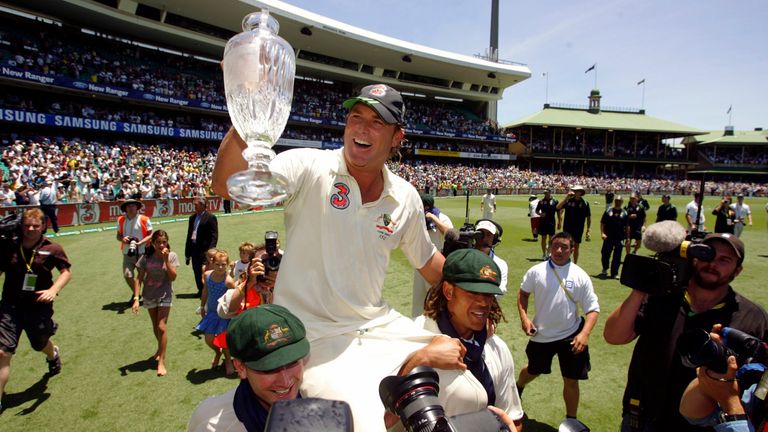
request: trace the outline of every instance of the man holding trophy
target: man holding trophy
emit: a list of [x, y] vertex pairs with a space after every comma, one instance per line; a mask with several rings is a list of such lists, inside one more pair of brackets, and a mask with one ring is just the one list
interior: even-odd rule
[[[343, 102], [348, 109], [342, 149], [331, 151], [304, 148], [285, 151], [269, 162], [269, 173], [285, 194], [286, 249], [276, 283], [274, 303], [287, 307], [305, 323], [311, 351], [301, 390], [303, 396], [343, 400], [351, 404], [356, 430], [385, 430], [384, 422], [373, 423], [385, 414], [378, 392], [379, 381], [389, 375], [408, 372], [401, 367], [421, 364], [439, 368], [441, 384], [461, 390], [439, 395], [448, 416], [467, 411], [467, 400], [476, 402], [475, 411], [486, 407], [486, 393], [463, 363], [463, 346], [457, 340], [431, 334], [383, 302], [382, 292], [391, 250], [399, 247], [430, 284], [440, 280], [444, 258], [431, 242], [425, 229], [422, 203], [414, 187], [388, 169], [384, 163], [400, 149], [404, 136], [404, 103], [399, 92], [383, 83], [365, 86], [357, 96]], [[230, 175], [245, 168], [250, 145], [240, 137], [256, 134], [239, 128], [233, 104], [228, 102], [235, 129], [229, 131], [221, 144], [213, 176], [213, 190], [225, 198], [233, 191]], [[279, 126], [263, 127], [282, 132], [288, 118]], [[225, 50], [224, 73], [228, 77], [228, 58]], [[254, 118], [264, 118], [262, 113], [245, 114]], [[268, 176], [259, 174], [259, 182]]]

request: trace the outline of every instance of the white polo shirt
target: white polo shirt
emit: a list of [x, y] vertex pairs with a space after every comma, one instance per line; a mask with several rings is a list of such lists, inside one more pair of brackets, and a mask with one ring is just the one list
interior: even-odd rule
[[270, 164], [271, 172], [284, 176], [287, 183], [288, 198], [285, 203], [286, 249], [274, 292], [274, 303], [285, 306], [303, 321], [310, 341], [359, 329], [384, 325], [402, 316], [382, 300], [382, 291], [391, 251], [399, 247], [414, 268], [421, 268], [437, 250], [428, 237], [424, 221], [421, 199], [413, 186], [383, 167], [384, 189], [378, 200], [363, 205], [359, 187], [347, 169], [341, 149], [331, 151], [301, 148], [289, 150], [278, 155]]
[[521, 286], [521, 290], [528, 293], [533, 294], [536, 314], [532, 320], [537, 330], [536, 334], [530, 339], [536, 342], [545, 343], [564, 339], [572, 334], [577, 330], [581, 320], [575, 303], [571, 301], [561, 287], [558, 278], [553, 271], [557, 272], [571, 296], [581, 307], [584, 313], [595, 311], [599, 312], [599, 304], [589, 275], [577, 265], [570, 262], [563, 266], [554, 265], [554, 270], [549, 267], [549, 259], [532, 267], [525, 273]]
[[[695, 225], [697, 221], [696, 219], [698, 214], [699, 206], [695, 201], [689, 202], [686, 206], [686, 215], [690, 217], [694, 224]], [[700, 219], [698, 222], [698, 230], [703, 230], [706, 218], [705, 217], [705, 211], [703, 208], [700, 215]]]

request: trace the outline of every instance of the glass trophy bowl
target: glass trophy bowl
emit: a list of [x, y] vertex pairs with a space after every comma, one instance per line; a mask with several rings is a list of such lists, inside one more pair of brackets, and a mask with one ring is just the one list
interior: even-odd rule
[[279, 25], [266, 8], [245, 17], [242, 24], [243, 32], [232, 37], [226, 44], [223, 61], [224, 84], [228, 111], [234, 128], [247, 145], [242, 154], [248, 165], [247, 169], [233, 174], [227, 181], [227, 189], [232, 199], [245, 205], [273, 205], [283, 200], [286, 195], [284, 184], [280, 177], [269, 170], [269, 163], [276, 156], [272, 147], [283, 132], [290, 113], [294, 82], [296, 58], [294, 51], [287, 41], [278, 36]]

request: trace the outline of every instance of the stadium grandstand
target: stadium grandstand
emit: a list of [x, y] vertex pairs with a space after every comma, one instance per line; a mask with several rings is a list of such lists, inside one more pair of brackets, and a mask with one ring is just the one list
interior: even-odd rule
[[[450, 193], [467, 188], [474, 193], [489, 186], [504, 194], [548, 187], [560, 190], [579, 182], [598, 192], [607, 188], [688, 193], [693, 187], [685, 175], [707, 158], [720, 165], [732, 163], [738, 150], [707, 144], [702, 131], [647, 116], [643, 111], [599, 108], [600, 93], [589, 96], [596, 106], [583, 108], [551, 104], [540, 112], [500, 128], [496, 120], [496, 103], [507, 88], [531, 77], [527, 65], [481, 56], [469, 56], [438, 50], [366, 31], [277, 1], [225, 1], [226, 7], [212, 8], [205, 1], [29, 0], [0, 2], [0, 115], [4, 181], [19, 180], [22, 168], [37, 160], [41, 170], [26, 172], [24, 179], [33, 186], [43, 177], [72, 178], [79, 191], [61, 195], [70, 202], [138, 196], [146, 199], [184, 197], [205, 190], [217, 146], [229, 127], [219, 62], [227, 39], [236, 33], [245, 14], [266, 6], [282, 25], [280, 33], [297, 52], [297, 73], [292, 110], [288, 124], [275, 148], [278, 152], [290, 147], [339, 148], [346, 114], [339, 103], [365, 84], [382, 81], [401, 90], [407, 102], [408, 141], [403, 148], [403, 161], [391, 167], [421, 189]], [[749, 194], [764, 194], [763, 177], [743, 176], [741, 168], [710, 188], [714, 190], [739, 190]], [[753, 145], [743, 145], [739, 161], [755, 161], [764, 156], [757, 134]], [[181, 171], [171, 177], [169, 168]], [[163, 168], [145, 169], [153, 163]]]

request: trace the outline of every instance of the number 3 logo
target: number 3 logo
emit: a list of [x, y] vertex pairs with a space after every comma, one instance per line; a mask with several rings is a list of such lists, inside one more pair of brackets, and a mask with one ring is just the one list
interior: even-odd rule
[[349, 191], [349, 187], [343, 183], [340, 182], [333, 185], [336, 188], [337, 192], [331, 196], [331, 204], [334, 208], [339, 209], [346, 209], [349, 205], [349, 196], [348, 198]]

